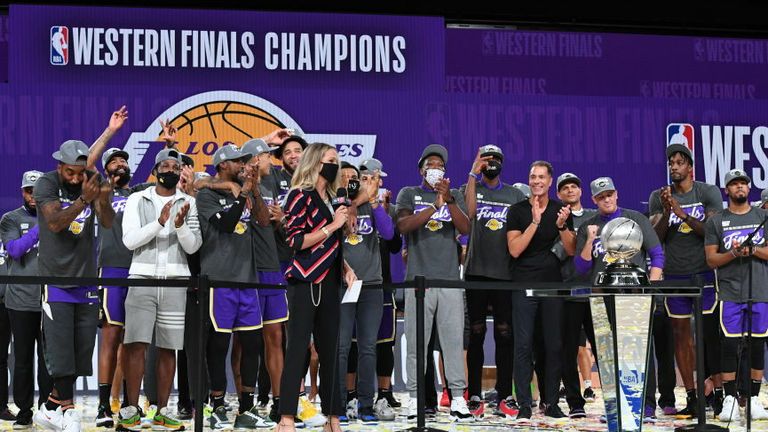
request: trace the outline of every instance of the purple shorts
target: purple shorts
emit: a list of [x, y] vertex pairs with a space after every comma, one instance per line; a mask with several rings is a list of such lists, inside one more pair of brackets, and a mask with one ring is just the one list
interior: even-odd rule
[[[723, 301], [720, 304], [720, 316], [721, 326], [725, 337], [741, 337], [747, 334], [747, 324], [748, 320], [746, 303], [738, 303]], [[752, 306], [752, 337], [763, 337], [768, 336], [768, 303], [764, 302], [755, 302]]]
[[[259, 289], [259, 296], [260, 308], [262, 316], [263, 324], [267, 325], [279, 323], [287, 321], [289, 317], [286, 293], [285, 289]], [[281, 272], [266, 272], [258, 271], [260, 283], [278, 285], [285, 285], [285, 278]]]
[[391, 342], [395, 340], [396, 318], [396, 310], [393, 304], [385, 299], [385, 303], [383, 306], [382, 318], [378, 332], [377, 343], [382, 343]]
[[[102, 285], [101, 309], [103, 314], [102, 318], [109, 324], [123, 327], [125, 324], [125, 301], [128, 291], [128, 287], [120, 286]], [[129, 273], [129, 269], [125, 268], [104, 267], [100, 269], [100, 277], [105, 278], [128, 278]]]
[[258, 291], [254, 289], [216, 288], [211, 288], [210, 302], [209, 307], [210, 318], [215, 330], [215, 331], [228, 333], [234, 331], [244, 331], [260, 329], [262, 326], [262, 321]]
[[[665, 299], [665, 306], [668, 316], [672, 318], [689, 318], [693, 317], [694, 307], [693, 297], [669, 297]], [[717, 306], [717, 293], [715, 287], [715, 276], [714, 272], [706, 272], [698, 274], [704, 278], [704, 286], [702, 292], [702, 301], [701, 305], [703, 314], [712, 314], [715, 310]], [[670, 280], [690, 280], [694, 275], [665, 275], [665, 279]]]

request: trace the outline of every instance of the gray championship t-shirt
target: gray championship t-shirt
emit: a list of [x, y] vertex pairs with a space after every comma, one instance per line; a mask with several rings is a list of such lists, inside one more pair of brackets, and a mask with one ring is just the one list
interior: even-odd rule
[[[718, 268], [717, 272], [719, 291], [719, 298], [724, 301], [737, 302], [744, 302], [748, 300], [749, 279], [751, 270], [753, 300], [759, 302], [768, 302], [768, 262], [754, 257], [735, 258], [727, 264]], [[734, 240], [742, 244], [747, 238], [767, 216], [766, 210], [752, 207], [748, 213], [742, 215], [736, 214], [726, 209], [707, 220], [705, 227], [705, 246], [718, 245], [718, 253], [725, 253], [731, 250]], [[753, 238], [755, 244], [762, 247], [766, 247], [765, 230], [763, 226]]]
[[132, 257], [132, 252], [126, 248], [122, 240], [123, 231], [122, 226], [123, 214], [128, 196], [133, 192], [128, 188], [113, 188], [112, 207], [115, 213], [111, 228], [98, 227], [99, 250], [97, 260], [97, 264], [99, 268], [105, 267], [130, 268]]
[[[433, 279], [459, 279], [459, 248], [457, 240], [458, 231], [454, 227], [448, 205], [444, 203], [431, 217], [425, 225], [407, 234], [407, 248], [408, 252], [406, 276], [406, 280], [413, 280], [418, 274]], [[411, 211], [415, 214], [430, 207], [430, 204], [436, 201], [436, 193], [421, 186], [404, 187], [398, 194], [396, 202], [396, 211], [407, 210]], [[451, 189], [451, 193], [459, 207], [466, 213], [466, 206], [462, 195], [457, 189]]]
[[[580, 254], [586, 243], [588, 233], [587, 226], [592, 225], [598, 225], [598, 235], [605, 224], [616, 217], [624, 217], [635, 221], [641, 229], [643, 236], [642, 252], [635, 254], [630, 261], [634, 264], [643, 269], [647, 267], [646, 259], [648, 251], [660, 244], [657, 236], [648, 218], [638, 212], [633, 210], [620, 208], [617, 215], [610, 217], [596, 214], [586, 221], [583, 221], [580, 229], [577, 234], [576, 254]], [[613, 262], [611, 258], [606, 255], [601, 239], [599, 237], [594, 240], [592, 251], [592, 268], [590, 279], [594, 280], [598, 273], [604, 271], [607, 265]]]
[[95, 241], [94, 225], [95, 213], [91, 205], [86, 206], [75, 218], [68, 227], [57, 233], [50, 231], [46, 220], [41, 209], [47, 204], [54, 201], [58, 201], [62, 209], [66, 209], [75, 202], [81, 194], [81, 189], [74, 192], [68, 191], [62, 184], [57, 171], [53, 170], [40, 177], [35, 185], [34, 196], [38, 210], [37, 216], [40, 227], [39, 260], [40, 276], [93, 277], [97, 276], [94, 245]]
[[[5, 304], [8, 309], [20, 311], [40, 311], [41, 303], [41, 286], [32, 284], [8, 284], [5, 289]], [[21, 207], [3, 215], [0, 225], [0, 236], [3, 246], [11, 241], [16, 240], [27, 234], [33, 228], [37, 225], [37, 217], [29, 213], [25, 208]], [[8, 270], [8, 274], [12, 276], [38, 276], [39, 272], [38, 265], [38, 240], [24, 254], [19, 260], [14, 259], [9, 256], [4, 257]]]
[[[281, 270], [279, 264], [275, 231], [273, 224], [266, 226], [261, 226], [253, 222], [254, 230], [253, 237], [255, 248], [255, 253], [254, 257], [256, 266], [259, 271], [278, 272]], [[262, 183], [259, 187], [262, 199], [266, 205], [270, 205], [275, 202], [274, 196], [272, 190], [266, 185]]]
[[258, 276], [254, 258], [254, 250], [253, 233], [255, 224], [251, 219], [249, 210], [245, 207], [233, 232], [225, 232], [211, 224], [210, 220], [219, 212], [231, 208], [236, 198], [228, 191], [219, 191], [208, 189], [201, 189], [196, 198], [196, 202], [203, 241], [200, 250], [201, 274], [207, 274], [212, 279], [226, 281], [258, 283]]
[[343, 246], [344, 258], [354, 271], [358, 278], [367, 284], [378, 284], [383, 282], [382, 273], [382, 266], [379, 245], [379, 236], [375, 224], [375, 218], [373, 214], [373, 210], [369, 202], [357, 207], [357, 226], [356, 233], [351, 233], [344, 237]]
[[[273, 201], [280, 205], [284, 211], [285, 200], [291, 187], [292, 175], [280, 167], [272, 166], [270, 175], [262, 178], [261, 183], [269, 192], [269, 196], [262, 191], [263, 198], [271, 197]], [[287, 263], [293, 258], [293, 251], [287, 244], [284, 228], [274, 230], [275, 239], [277, 250], [278, 258], [280, 262]]]
[[[573, 261], [574, 256], [568, 256], [564, 248], [562, 241], [558, 240], [551, 251], [557, 255], [561, 262], [561, 274], [564, 282], [591, 282], [589, 276], [578, 275], [575, 269]], [[597, 214], [596, 209], [586, 209], [582, 208], [579, 212], [571, 211], [574, 227], [574, 231], [578, 234], [579, 229], [582, 224]], [[566, 298], [566, 301], [583, 302], [587, 302], [588, 298], [580, 298]], [[577, 248], [576, 252], [578, 255], [579, 251]]]
[[[706, 261], [704, 249], [704, 238], [696, 234], [689, 225], [671, 212], [669, 219], [669, 225], [664, 243], [665, 253], [665, 264], [664, 273], [671, 275], [683, 275], [709, 271]], [[722, 211], [723, 206], [721, 192], [716, 186], [697, 181], [693, 181], [693, 187], [689, 192], [682, 194], [676, 192], [672, 194], [685, 212], [700, 221], [704, 221], [707, 213]], [[649, 212], [651, 216], [664, 213], [659, 190], [654, 190], [649, 197]]]
[[[518, 189], [500, 182], [496, 188], [491, 189], [480, 180], [476, 185], [476, 216], [472, 221], [465, 263], [466, 267], [465, 274], [475, 276], [480, 276], [509, 281], [512, 256], [508, 253], [506, 223], [510, 206], [526, 199], [524, 194]], [[462, 195], [465, 195], [466, 184], [460, 188]]]

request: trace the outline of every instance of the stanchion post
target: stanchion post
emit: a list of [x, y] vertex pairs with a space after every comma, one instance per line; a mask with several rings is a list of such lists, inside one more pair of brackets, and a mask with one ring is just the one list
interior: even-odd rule
[[195, 407], [194, 426], [195, 432], [203, 432], [204, 424], [203, 412], [204, 402], [206, 398], [206, 382], [207, 378], [203, 360], [205, 357], [205, 321], [206, 313], [205, 296], [210, 288], [210, 282], [207, 275], [200, 275], [197, 279], [197, 293], [198, 309], [197, 319], [195, 323], [197, 342], [197, 350], [194, 354], [198, 360], [196, 366], [195, 374], [198, 385], [195, 397]]

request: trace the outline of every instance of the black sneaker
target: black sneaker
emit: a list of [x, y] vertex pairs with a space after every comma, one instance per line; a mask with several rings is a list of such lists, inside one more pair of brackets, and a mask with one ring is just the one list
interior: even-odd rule
[[114, 426], [113, 413], [112, 413], [109, 405], [104, 404], [100, 404], [98, 407], [95, 422], [96, 427], [113, 428]]
[[177, 407], [177, 415], [176, 417], [180, 420], [191, 420], [193, 417], [193, 409], [190, 405], [182, 404], [178, 404]]
[[521, 406], [517, 415], [516, 420], [530, 420], [532, 416], [532, 410], [530, 407], [526, 406]]
[[32, 419], [31, 417], [27, 418], [18, 418], [17, 416], [17, 420], [14, 422], [13, 426], [13, 430], [28, 430], [32, 429], [32, 423], [33, 425]]
[[269, 419], [273, 422], [278, 423], [280, 422], [280, 415], [278, 412], [279, 403], [279, 399], [273, 399], [273, 402], [268, 415]]
[[5, 410], [0, 411], [0, 420], [7, 421], [15, 421], [17, 420], [16, 415], [11, 412], [8, 408], [3, 409]]
[[437, 409], [436, 407], [426, 407], [425, 410], [425, 418], [428, 418], [433, 419], [436, 417]]
[[545, 409], [544, 415], [551, 418], [563, 418], [567, 417], [562, 411], [557, 404], [552, 404]]
[[687, 404], [684, 409], [677, 412], [676, 417], [678, 419], [689, 419], [697, 417], [697, 410], [696, 408], [697, 402], [696, 398], [687, 398]]
[[723, 409], [723, 403], [724, 399], [722, 395], [716, 395], [713, 400], [712, 405], [713, 411], [716, 418], [717, 418], [722, 411]]
[[594, 390], [590, 387], [586, 387], [583, 393], [583, 398], [588, 402], [595, 402], [595, 396], [596, 398]]
[[380, 391], [379, 392], [379, 398], [385, 398], [389, 404], [391, 408], [399, 408], [403, 405], [394, 397], [392, 390], [382, 390]]
[[584, 409], [582, 408], [571, 408], [568, 417], [571, 419], [577, 419], [586, 418], [586, 413]]

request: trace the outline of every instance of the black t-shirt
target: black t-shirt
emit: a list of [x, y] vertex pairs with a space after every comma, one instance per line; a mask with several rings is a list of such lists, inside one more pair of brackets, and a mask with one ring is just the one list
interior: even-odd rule
[[[560, 238], [560, 233], [556, 224], [558, 213], [564, 204], [556, 200], [550, 199], [542, 215], [540, 223], [529, 244], [519, 257], [512, 264], [512, 281], [521, 281], [561, 282], [560, 261], [552, 251], [552, 247]], [[510, 207], [507, 222], [507, 231], [517, 231], [524, 232], [532, 222], [532, 207], [529, 200], [524, 200]], [[567, 219], [568, 229], [573, 229], [572, 216]]]

